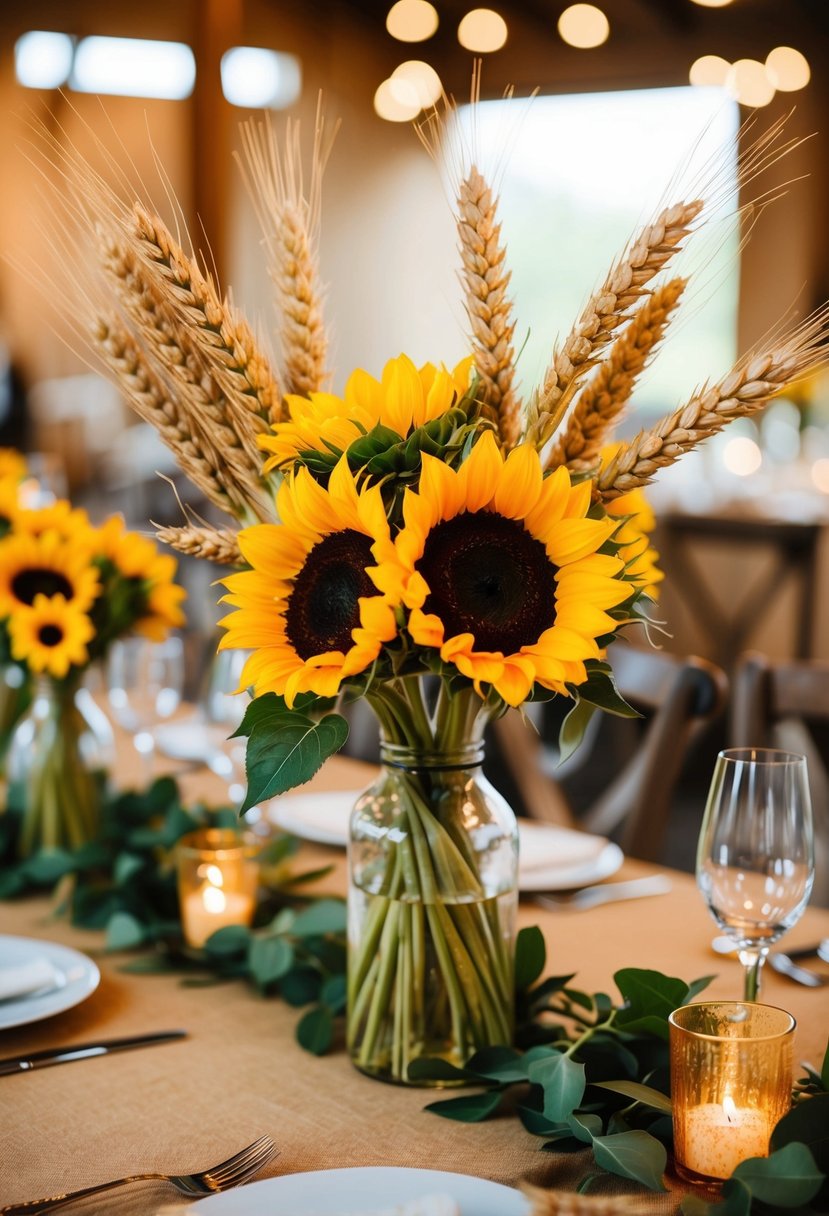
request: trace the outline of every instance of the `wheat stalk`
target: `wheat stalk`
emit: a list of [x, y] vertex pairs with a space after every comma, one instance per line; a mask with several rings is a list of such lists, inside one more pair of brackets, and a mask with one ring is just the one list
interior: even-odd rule
[[133, 338], [116, 317], [98, 315], [90, 331], [91, 342], [131, 405], [142, 419], [152, 424], [165, 444], [171, 449], [183, 471], [208, 500], [229, 514], [247, 517], [250, 506], [245, 487], [239, 486], [228, 469], [222, 456], [216, 449], [208, 433], [193, 425], [193, 418], [181, 408], [177, 394], [172, 396]]
[[161, 527], [156, 530], [156, 535], [159, 541], [170, 546], [181, 553], [210, 560], [217, 564], [239, 566], [244, 564], [235, 531], [204, 526], [188, 525], [177, 527]]
[[268, 270], [277, 289], [280, 311], [279, 336], [288, 391], [304, 395], [323, 389], [328, 378], [326, 368], [327, 347], [322, 308], [323, 290], [319, 281], [318, 257], [322, 178], [337, 128], [327, 133], [321, 108], [318, 104], [309, 188], [306, 193], [303, 177], [299, 124], [288, 121], [283, 147], [278, 144], [269, 118], [263, 123], [246, 122], [241, 129], [245, 159], [236, 157], [262, 230], [268, 255]]
[[672, 464], [684, 454], [737, 418], [751, 415], [788, 384], [815, 369], [829, 359], [829, 307], [818, 312], [771, 350], [749, 356], [719, 382], [698, 392], [685, 404], [622, 446], [597, 479], [597, 491], [600, 498], [608, 501], [650, 482], [659, 470]]
[[611, 270], [604, 283], [590, 298], [577, 323], [560, 348], [556, 349], [541, 387], [531, 408], [526, 439], [541, 449], [554, 433], [565, 413], [582, 377], [595, 365], [597, 356], [610, 339], [615, 329], [627, 319], [628, 311], [642, 295], [647, 284], [678, 251], [703, 206], [701, 199], [665, 208], [653, 223], [645, 227], [622, 258]]
[[276, 376], [247, 323], [227, 299], [221, 299], [211, 277], [201, 271], [195, 259], [186, 254], [160, 218], [136, 203], [132, 209], [133, 231], [137, 248], [160, 289], [190, 327], [193, 340], [215, 380], [226, 396], [229, 408], [234, 414], [233, 428], [240, 434], [246, 427], [254, 434], [261, 429], [261, 420], [277, 421], [282, 417], [281, 397]]
[[581, 393], [568, 421], [564, 434], [559, 438], [547, 464], [548, 468], [566, 464], [571, 470], [584, 471], [597, 467], [602, 446], [628, 403], [635, 383], [662, 337], [687, 283], [687, 279], [675, 278], [654, 290], [639, 306], [625, 329], [615, 340], [606, 359], [601, 363]]
[[473, 165], [460, 184], [458, 199], [458, 229], [462, 262], [461, 280], [464, 285], [466, 310], [472, 330], [475, 364], [480, 380], [481, 413], [496, 425], [504, 448], [512, 448], [521, 436], [521, 408], [513, 384], [515, 372], [514, 361], [512, 307], [507, 291], [511, 275], [505, 268], [506, 251], [500, 240], [501, 226], [496, 220], [497, 201], [478, 169]]
[[532, 1203], [530, 1216], [644, 1216], [650, 1209], [649, 1204], [636, 1195], [592, 1195], [560, 1190], [548, 1190], [523, 1182], [520, 1188]]

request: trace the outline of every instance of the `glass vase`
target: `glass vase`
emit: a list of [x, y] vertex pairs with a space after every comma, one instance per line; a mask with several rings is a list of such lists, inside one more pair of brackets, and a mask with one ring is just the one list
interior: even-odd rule
[[107, 718], [86, 689], [77, 680], [59, 681], [44, 678], [38, 683], [31, 706], [14, 731], [9, 751], [7, 767], [9, 780], [20, 788], [23, 813], [18, 845], [18, 853], [24, 857], [43, 849], [75, 849], [96, 838], [99, 828], [101, 807], [105, 794], [106, 774], [114, 759], [112, 730]]
[[[403, 700], [420, 703], [412, 717], [401, 706], [389, 717], [387, 704], [375, 704], [381, 711], [381, 774], [359, 798], [351, 818], [349, 848], [349, 934], [347, 1040], [353, 1064], [367, 1075], [398, 1083], [445, 1084], [409, 1076], [410, 1064], [421, 1057], [440, 1058], [460, 1067], [480, 1048], [512, 1042], [514, 1014], [514, 962], [518, 845], [515, 814], [482, 774], [484, 711], [471, 689], [458, 694], [466, 703], [428, 717], [419, 687], [408, 687]], [[448, 694], [438, 693], [438, 707]]]
[[4, 775], [7, 754], [16, 725], [31, 704], [32, 698], [32, 680], [26, 669], [15, 662], [0, 666], [0, 775]]

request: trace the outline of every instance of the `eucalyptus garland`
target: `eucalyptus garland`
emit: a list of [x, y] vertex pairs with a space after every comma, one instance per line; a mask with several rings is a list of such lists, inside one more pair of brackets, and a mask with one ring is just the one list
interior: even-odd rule
[[[184, 806], [175, 780], [162, 777], [145, 792], [120, 793], [105, 804], [99, 839], [74, 851], [58, 849], [15, 860], [21, 813], [19, 790], [10, 789], [7, 813], [0, 816], [0, 899], [54, 888], [58, 910], [79, 927], [103, 931], [106, 951], [130, 953], [122, 969], [135, 974], [179, 973], [185, 986], [207, 986], [243, 978], [266, 997], [275, 996], [304, 1011], [296, 1026], [297, 1041], [308, 1051], [322, 1055], [338, 1044], [345, 1005], [346, 915], [342, 899], [302, 897], [303, 885], [323, 876], [327, 870], [297, 872], [293, 860], [299, 842], [281, 835], [262, 848], [263, 893], [253, 927], [229, 926], [216, 931], [199, 951], [185, 945], [178, 910], [173, 848], [182, 835], [203, 826], [234, 826], [235, 810]], [[687, 982], [650, 970], [623, 968], [614, 977], [620, 1000], [602, 992], [590, 994], [573, 987], [574, 975], [544, 977], [547, 959], [542, 931], [534, 927], [520, 931], [516, 955], [516, 1044], [483, 1049], [460, 1069], [439, 1058], [412, 1062], [412, 1076], [464, 1087], [463, 1094], [428, 1103], [427, 1112], [467, 1123], [513, 1114], [546, 1151], [567, 1152], [590, 1149], [594, 1164], [578, 1187], [584, 1192], [608, 1172], [662, 1192], [672, 1138], [668, 1064], [668, 1016], [673, 1009], [696, 998], [712, 977]], [[774, 1128], [770, 1156], [741, 1163], [723, 1187], [721, 1202], [711, 1204], [691, 1194], [682, 1199], [683, 1216], [744, 1216], [771, 1211], [794, 1211], [800, 1216], [829, 1211], [829, 1046], [820, 1073], [808, 1067], [795, 1088], [793, 1110]]]

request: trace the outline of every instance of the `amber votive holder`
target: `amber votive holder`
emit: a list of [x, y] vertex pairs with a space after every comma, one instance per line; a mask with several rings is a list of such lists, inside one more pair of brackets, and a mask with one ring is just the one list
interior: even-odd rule
[[257, 858], [258, 846], [252, 839], [231, 829], [206, 828], [184, 835], [176, 845], [176, 863], [180, 912], [185, 940], [190, 946], [201, 948], [212, 934], [221, 928], [232, 925], [251, 925], [255, 911], [259, 869]]
[[670, 1014], [670, 1062], [675, 1168], [684, 1181], [715, 1191], [744, 1159], [768, 1156], [771, 1132], [791, 1106], [794, 1018], [782, 1009], [761, 1004], [724, 1001], [686, 1005]]

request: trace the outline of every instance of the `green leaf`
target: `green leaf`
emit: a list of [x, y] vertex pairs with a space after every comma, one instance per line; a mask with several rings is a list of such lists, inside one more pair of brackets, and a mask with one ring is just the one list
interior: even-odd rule
[[622, 1079], [604, 1082], [591, 1082], [595, 1087], [609, 1090], [631, 1098], [644, 1105], [668, 1114], [672, 1113], [672, 1104], [670, 1098], [654, 1088], [635, 1082]]
[[52, 850], [42, 850], [26, 860], [20, 867], [20, 871], [27, 880], [36, 885], [52, 885], [66, 874], [72, 872], [75, 868], [75, 863], [71, 854], [62, 848]]
[[113, 880], [116, 886], [122, 887], [144, 867], [145, 859], [136, 854], [125, 851], [116, 856], [113, 866]]
[[300, 1045], [307, 1051], [318, 1056], [324, 1054], [330, 1048], [333, 1038], [334, 1019], [331, 1010], [322, 1004], [307, 1011], [301, 1019], [296, 1028], [296, 1038]]
[[560, 728], [558, 744], [559, 748], [559, 756], [558, 763], [562, 764], [573, 755], [581, 744], [590, 721], [597, 707], [575, 695], [573, 707], [566, 716]]
[[716, 974], [699, 978], [688, 985], [684, 1003], [689, 1003], [695, 1000], [695, 998], [717, 978]]
[[664, 1145], [643, 1130], [635, 1130], [614, 1135], [593, 1138], [593, 1148], [596, 1164], [610, 1172], [642, 1183], [654, 1191], [666, 1190], [662, 1179], [667, 1163], [667, 1153]]
[[501, 1103], [503, 1095], [501, 1089], [494, 1089], [479, 1094], [467, 1095], [431, 1103], [424, 1108], [427, 1111], [453, 1120], [470, 1123], [483, 1121], [496, 1111]]
[[733, 1173], [733, 1177], [740, 1180], [750, 1191], [753, 1197], [771, 1206], [785, 1208], [795, 1208], [807, 1204], [821, 1189], [825, 1176], [817, 1167], [814, 1158], [806, 1145], [792, 1142], [774, 1152], [768, 1158], [753, 1158], [738, 1164]]
[[246, 926], [238, 925], [229, 925], [220, 928], [212, 933], [207, 939], [203, 948], [207, 955], [216, 959], [226, 959], [235, 955], [246, 954], [250, 939], [250, 931]]
[[606, 663], [587, 663], [588, 680], [577, 686], [568, 686], [580, 700], [614, 715], [629, 718], [640, 718], [642, 715], [625, 701], [616, 687], [610, 666]]
[[796, 1141], [808, 1147], [817, 1165], [825, 1174], [829, 1174], [829, 1094], [818, 1094], [799, 1102], [778, 1123], [771, 1134], [771, 1149], [776, 1151]]
[[320, 995], [321, 1002], [328, 1006], [336, 1014], [344, 1012], [346, 1005], [347, 992], [345, 975], [333, 975], [326, 979], [322, 985]]
[[574, 1136], [583, 1143], [591, 1144], [596, 1136], [600, 1136], [602, 1132], [602, 1119], [596, 1114], [588, 1113], [572, 1114], [568, 1117], [567, 1122]]
[[687, 996], [688, 986], [684, 981], [647, 969], [626, 968], [615, 972], [614, 979], [627, 1005], [617, 1013], [616, 1025], [626, 1030], [650, 1033], [667, 1040], [669, 1029], [667, 1019], [671, 1012], [683, 1004]]
[[528, 1076], [531, 1083], [542, 1085], [544, 1096], [543, 1110], [546, 1117], [556, 1122], [566, 1121], [569, 1115], [579, 1106], [586, 1086], [584, 1065], [575, 1062], [561, 1053], [557, 1052], [549, 1058], [533, 1062], [528, 1069]]
[[525, 1129], [532, 1134], [543, 1137], [548, 1137], [566, 1128], [567, 1124], [559, 1124], [546, 1118], [543, 1112], [524, 1106], [518, 1106], [518, 1114]]
[[229, 738], [249, 737], [255, 726], [267, 719], [289, 711], [283, 697], [271, 692], [262, 695], [250, 701], [246, 707], [241, 723], [237, 729]]
[[409, 1065], [407, 1077], [411, 1080], [441, 1080], [453, 1082], [463, 1080], [469, 1083], [480, 1083], [480, 1078], [464, 1069], [456, 1066], [447, 1061], [437, 1057], [422, 1057], [412, 1061]]
[[315, 968], [298, 966], [287, 972], [280, 982], [279, 990], [282, 997], [287, 1003], [295, 1007], [299, 1007], [319, 1000], [322, 983], [321, 975]]
[[294, 964], [294, 951], [292, 945], [282, 937], [276, 936], [253, 937], [250, 942], [248, 953], [248, 965], [255, 980], [262, 988], [281, 979]]
[[106, 930], [106, 950], [111, 951], [129, 950], [143, 943], [146, 935], [144, 926], [132, 915], [123, 911], [117, 911], [109, 919]]
[[527, 1066], [520, 1052], [505, 1046], [494, 1045], [482, 1049], [474, 1054], [466, 1063], [466, 1072], [476, 1074], [501, 1083], [514, 1083], [527, 1079]]
[[546, 961], [546, 945], [542, 931], [537, 925], [521, 928], [517, 936], [515, 956], [515, 986], [518, 991], [527, 988], [536, 981], [543, 972]]
[[747, 1186], [739, 1179], [732, 1178], [725, 1181], [722, 1188], [723, 1202], [712, 1209], [720, 1216], [750, 1216], [752, 1204], [751, 1199], [751, 1193]]
[[307, 781], [314, 775], [329, 756], [340, 750], [348, 737], [348, 723], [338, 714], [327, 714], [318, 723], [298, 712], [287, 712], [266, 718], [253, 727], [247, 744], [246, 767], [248, 786], [241, 812]]
[[346, 931], [346, 906], [344, 900], [332, 899], [320, 899], [296, 915], [291, 931], [293, 935], [299, 937], [341, 933]]

